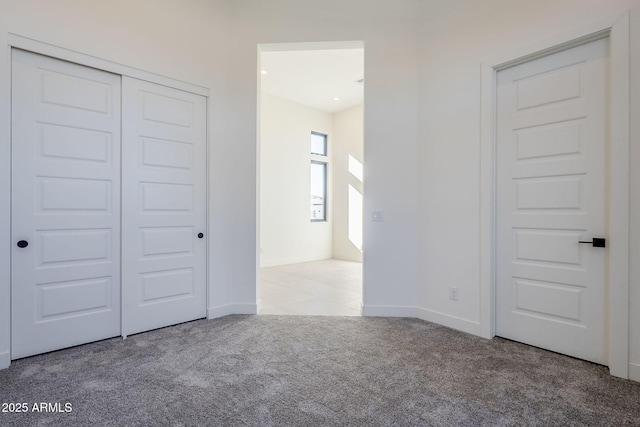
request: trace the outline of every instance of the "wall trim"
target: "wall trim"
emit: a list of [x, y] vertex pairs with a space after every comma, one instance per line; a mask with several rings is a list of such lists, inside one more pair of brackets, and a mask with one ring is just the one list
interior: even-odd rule
[[151, 82], [209, 97], [209, 88], [175, 79], [144, 70], [69, 49], [13, 33], [7, 33], [8, 41], [10, 47], [29, 51], [35, 53], [49, 56], [59, 59], [117, 74]]
[[211, 320], [212, 319], [223, 317], [228, 315], [237, 314], [241, 314], [256, 315], [258, 311], [257, 304], [250, 304], [231, 304], [209, 308], [207, 310], [207, 319]]
[[629, 379], [635, 381], [640, 382], [640, 363], [629, 363]]
[[362, 304], [362, 315], [369, 317], [402, 317], [417, 318], [417, 307], [403, 306], [384, 306], [366, 305]]
[[474, 335], [481, 336], [481, 330], [480, 323], [459, 317], [428, 309], [416, 307], [416, 317], [422, 320], [434, 323]]
[[[0, 107], [1, 114], [0, 119], [0, 239], [3, 243], [0, 247], [0, 356], [0, 367], [8, 367], [10, 362], [11, 329], [10, 324], [11, 294], [10, 290], [11, 276], [11, 214], [10, 210], [11, 204], [11, 105], [6, 105], [6, 110]], [[7, 32], [0, 32], [0, 98], [8, 104], [11, 96], [11, 49], [7, 42]], [[9, 360], [5, 361], [6, 356]]]
[[480, 323], [459, 317], [450, 315], [433, 310], [420, 307], [410, 306], [380, 306], [362, 305], [362, 315], [369, 317], [391, 317], [414, 318], [422, 320], [474, 335], [480, 335]]
[[353, 40], [351, 41], [335, 41], [313, 42], [296, 42], [274, 43], [262, 43], [258, 45], [258, 51], [261, 52], [286, 51], [309, 50], [325, 50], [329, 49], [333, 50], [344, 49], [351, 49], [364, 48], [364, 41]]
[[497, 72], [510, 66], [584, 43], [599, 38], [610, 37], [611, 76], [610, 135], [610, 159], [609, 164], [610, 178], [609, 239], [610, 243], [608, 284], [609, 300], [609, 311], [608, 327], [609, 347], [608, 364], [612, 375], [624, 378], [629, 376], [629, 236], [630, 221], [629, 212], [630, 167], [629, 162], [630, 131], [629, 90], [629, 32], [630, 12], [626, 11], [585, 26], [571, 30], [539, 43], [481, 63], [480, 181], [480, 335], [488, 338], [495, 336], [495, 285], [496, 263], [495, 254], [496, 218], [495, 214], [496, 192], [495, 102]]

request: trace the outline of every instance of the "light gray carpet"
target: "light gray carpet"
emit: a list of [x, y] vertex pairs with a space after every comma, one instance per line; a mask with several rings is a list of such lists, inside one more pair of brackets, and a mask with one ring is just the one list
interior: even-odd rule
[[0, 402], [46, 402], [71, 403], [71, 413], [0, 413], [0, 426], [50, 425], [55, 426], [513, 426], [611, 426], [640, 425], [640, 384], [611, 377], [604, 367], [501, 339], [486, 340], [416, 319], [344, 317], [252, 316], [230, 316], [216, 320], [191, 322], [122, 339], [113, 339], [16, 361], [8, 369], [0, 372]]

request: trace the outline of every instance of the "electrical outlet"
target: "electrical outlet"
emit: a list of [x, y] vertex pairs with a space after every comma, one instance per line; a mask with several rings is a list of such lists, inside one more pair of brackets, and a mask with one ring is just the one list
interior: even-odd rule
[[449, 290], [449, 299], [452, 300], [457, 301], [459, 298], [459, 288], [457, 287], [450, 287]]

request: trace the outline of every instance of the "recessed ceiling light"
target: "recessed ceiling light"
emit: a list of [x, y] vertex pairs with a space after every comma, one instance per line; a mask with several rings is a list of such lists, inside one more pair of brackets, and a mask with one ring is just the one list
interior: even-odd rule
[[334, 97], [334, 101], [340, 101], [340, 98], [338, 97]]
[[267, 74], [267, 71], [265, 70], [261, 70], [261, 74], [263, 75]]

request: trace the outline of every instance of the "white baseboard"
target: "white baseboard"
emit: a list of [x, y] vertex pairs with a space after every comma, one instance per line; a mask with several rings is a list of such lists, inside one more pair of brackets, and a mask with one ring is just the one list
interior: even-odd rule
[[362, 316], [379, 317], [416, 317], [416, 307], [398, 306], [382, 306], [362, 305]]
[[11, 362], [10, 356], [10, 352], [2, 352], [4, 353], [0, 353], [0, 369], [5, 369], [9, 367]]
[[629, 363], [629, 379], [635, 381], [640, 382], [640, 363]]
[[442, 313], [432, 310], [417, 307], [395, 306], [372, 306], [363, 305], [362, 310], [363, 316], [382, 317], [407, 317], [416, 318], [431, 322], [477, 336], [482, 336], [480, 323]]
[[212, 319], [221, 317], [233, 314], [257, 314], [258, 311], [257, 304], [231, 304], [227, 305], [210, 308], [207, 311], [207, 318]]
[[421, 308], [416, 308], [417, 318], [444, 326], [477, 336], [482, 336], [482, 332], [480, 323], [442, 313], [432, 310]]

